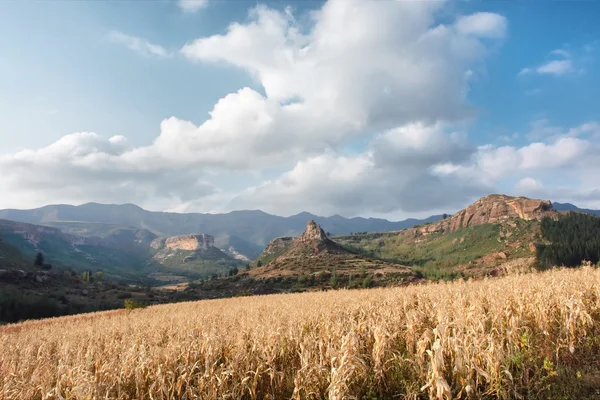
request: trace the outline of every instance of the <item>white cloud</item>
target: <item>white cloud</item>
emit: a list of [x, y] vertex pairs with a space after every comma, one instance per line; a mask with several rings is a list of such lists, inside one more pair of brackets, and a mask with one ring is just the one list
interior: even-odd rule
[[421, 212], [441, 207], [459, 206], [486, 193], [489, 188], [479, 184], [453, 179], [441, 179], [429, 170], [436, 165], [458, 163], [468, 160], [474, 149], [470, 148], [462, 135], [447, 133], [442, 125], [427, 126], [421, 123], [415, 123], [394, 129], [377, 136], [363, 153], [352, 156], [339, 155], [328, 153], [301, 160], [289, 171], [277, 178], [248, 189], [233, 200], [228, 207], [232, 209], [257, 207], [279, 214], [289, 214], [296, 210], [305, 208], [329, 215], [336, 213], [351, 215], [394, 212], [400, 209], [409, 212]]
[[571, 60], [553, 60], [539, 66], [533, 69], [531, 68], [524, 68], [519, 72], [519, 76], [535, 74], [545, 75], [562, 76], [574, 71], [573, 64]]
[[109, 40], [122, 45], [135, 52], [141, 55], [149, 57], [168, 58], [173, 55], [163, 47], [149, 42], [144, 39], [126, 34], [118, 31], [111, 31], [108, 35]]
[[468, 16], [462, 17], [456, 22], [456, 29], [463, 34], [473, 34], [477, 36], [484, 37], [500, 38], [505, 36], [507, 25], [507, 21], [505, 17], [494, 13], [484, 12], [480, 12]]
[[[246, 25], [232, 24], [226, 34], [197, 39], [185, 45], [181, 52], [190, 59], [202, 62], [223, 62], [234, 65], [251, 73], [263, 86], [269, 101], [279, 104], [295, 100], [295, 107], [281, 111], [282, 116], [291, 112], [318, 120], [343, 138], [353, 131], [374, 127], [385, 129], [415, 120], [460, 119], [470, 114], [464, 97], [469, 87], [467, 70], [477, 66], [487, 52], [479, 37], [489, 35], [489, 31], [472, 29], [465, 33], [453, 26], [435, 25], [434, 13], [441, 3], [433, 2], [380, 2], [349, 0], [330, 0], [315, 15], [313, 28], [305, 33], [290, 13], [282, 13], [260, 6], [251, 12], [252, 21]], [[408, 93], [418, 93], [418, 96], [404, 96]]]
[[[493, 191], [501, 180], [529, 178], [542, 181], [539, 174], [548, 171], [582, 171], [582, 182], [594, 182], [588, 171], [597, 161], [597, 145], [591, 139], [598, 127], [591, 122], [567, 131], [540, 124], [538, 142], [520, 147], [488, 145], [474, 148], [459, 127], [475, 114], [467, 98], [471, 79], [482, 71], [489, 47], [504, 36], [508, 24], [501, 15], [482, 13], [435, 21], [443, 3], [354, 0], [330, 0], [314, 13], [308, 24], [300, 24], [289, 9], [281, 12], [262, 6], [252, 9], [247, 22], [231, 24], [224, 34], [194, 39], [181, 48], [182, 55], [197, 62], [226, 63], [248, 72], [265, 91], [243, 88], [218, 100], [206, 120], [194, 123], [173, 116], [162, 121], [159, 134], [150, 145], [135, 147], [122, 136], [110, 138], [93, 133], [71, 134], [44, 148], [0, 156], [0, 190], [11, 195], [0, 200], [3, 206], [85, 201], [132, 202], [155, 209], [210, 211], [222, 208], [259, 208], [286, 215], [303, 210], [326, 214], [411, 213], [462, 205], [473, 198]], [[117, 32], [112, 39], [142, 54], [166, 58], [171, 54], [160, 46]], [[261, 178], [243, 179], [239, 177], [251, 169]], [[239, 184], [224, 188], [217, 182], [238, 180]]]
[[208, 4], [208, 0], [177, 0], [178, 5], [184, 12], [188, 12], [193, 13], [207, 6]]
[[547, 74], [557, 76], [561, 76], [573, 71], [573, 66], [571, 60], [554, 60], [546, 63], [538, 67], [536, 70], [538, 74]]
[[[600, 166], [600, 143], [594, 135], [599, 126], [594, 121], [569, 129], [551, 127], [556, 134], [541, 141], [528, 144], [521, 147], [511, 146], [498, 147], [491, 145], [481, 146], [471, 158], [470, 162], [459, 164], [453, 163], [436, 167], [433, 171], [441, 176], [462, 180], [467, 180], [494, 187], [506, 180], [514, 180], [516, 194], [556, 200], [567, 198], [570, 194], [572, 199], [587, 193], [600, 193], [600, 183], [597, 179], [597, 171]], [[542, 176], [555, 183], [555, 187], [560, 186], [560, 182], [564, 182], [562, 189], [545, 188], [541, 183]], [[587, 201], [595, 201], [592, 195], [586, 195]], [[600, 196], [596, 196], [596, 200], [600, 201]]]
[[530, 177], [527, 177], [522, 179], [517, 182], [516, 187], [517, 191], [524, 193], [539, 193], [543, 191], [544, 187], [542, 183], [538, 180]]
[[563, 77], [568, 75], [579, 74], [583, 73], [585, 71], [584, 67], [589, 59], [589, 54], [587, 57], [584, 53], [589, 53], [586, 45], [581, 49], [568, 48], [570, 50], [562, 49], [557, 49], [553, 50], [548, 53], [548, 60], [536, 66], [530, 66], [522, 68], [517, 76], [542, 75], [557, 77]]

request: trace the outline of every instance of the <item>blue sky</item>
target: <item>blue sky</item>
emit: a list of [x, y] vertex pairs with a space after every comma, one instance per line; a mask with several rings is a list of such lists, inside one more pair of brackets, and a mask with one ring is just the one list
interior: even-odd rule
[[[156, 210], [215, 212], [252, 208], [284, 215], [305, 211], [326, 214], [381, 216], [396, 219], [458, 209], [479, 196], [494, 192], [540, 197], [600, 208], [600, 183], [595, 180], [600, 139], [600, 81], [598, 62], [600, 47], [599, 4], [595, 2], [465, 2], [429, 3], [357, 0], [265, 2], [208, 0], [186, 8], [182, 1], [0, 2], [0, 136], [2, 140], [0, 189], [9, 194], [0, 200], [0, 207], [34, 207], [50, 203], [131, 202]], [[284, 107], [294, 102], [302, 111]], [[237, 37], [228, 27], [239, 26]]]

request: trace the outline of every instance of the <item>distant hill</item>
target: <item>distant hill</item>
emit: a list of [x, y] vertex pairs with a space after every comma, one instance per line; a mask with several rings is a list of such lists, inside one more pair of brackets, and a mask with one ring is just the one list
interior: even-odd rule
[[555, 202], [554, 204], [553, 202], [553, 208], [558, 211], [573, 211], [582, 212], [586, 213], [600, 216], [600, 210], [583, 209], [576, 206], [570, 203], [559, 203]]
[[[51, 205], [31, 210], [0, 210], [0, 218], [42, 225], [56, 226], [67, 232], [87, 236], [104, 236], [110, 231], [118, 227], [124, 227], [149, 230], [158, 236], [173, 236], [202, 232], [214, 236], [217, 243], [222, 242], [224, 237], [233, 237], [264, 248], [272, 239], [282, 236], [298, 236], [303, 232], [307, 220], [314, 220], [327, 232], [338, 235], [360, 232], [383, 232], [405, 229], [421, 223], [438, 221], [442, 216], [433, 216], [424, 220], [412, 219], [396, 222], [374, 218], [345, 218], [338, 215], [323, 217], [304, 212], [290, 217], [280, 217], [257, 210], [235, 211], [223, 214], [179, 213], [155, 212], [148, 211], [132, 204], [114, 205], [88, 203], [80, 206], [62, 205]], [[231, 246], [252, 260], [252, 253], [256, 253], [255, 248], [250, 252], [236, 248], [232, 241]]]
[[482, 198], [464, 209], [443, 220], [392, 233], [376, 233], [335, 237], [337, 242], [359, 252], [382, 259], [391, 260], [412, 266], [428, 278], [476, 277], [491, 274], [499, 274], [511, 269], [532, 266], [535, 260], [535, 242], [541, 236], [539, 223], [544, 217], [558, 218], [559, 213], [554, 210], [550, 201], [500, 195], [491, 195]]

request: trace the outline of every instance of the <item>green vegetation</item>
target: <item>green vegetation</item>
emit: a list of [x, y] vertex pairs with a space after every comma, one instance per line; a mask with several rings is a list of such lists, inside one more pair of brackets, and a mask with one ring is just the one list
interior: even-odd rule
[[[513, 220], [510, 225], [490, 224], [479, 225], [459, 230], [449, 234], [437, 233], [423, 235], [416, 231], [412, 234], [382, 233], [374, 233], [339, 237], [335, 239], [346, 249], [369, 257], [410, 266], [423, 278], [438, 280], [450, 280], [460, 277], [461, 273], [457, 267], [466, 265], [490, 254], [507, 250], [508, 243], [514, 243], [523, 242], [519, 246], [509, 247], [511, 257], [524, 257], [530, 255], [526, 242], [536, 230], [537, 226], [535, 221]], [[510, 230], [510, 240], [505, 237], [502, 230]]]
[[143, 303], [134, 301], [130, 299], [125, 299], [124, 304], [125, 309], [130, 310], [141, 308], [146, 308], [146, 305]]
[[600, 217], [581, 213], [570, 212], [557, 220], [547, 218], [542, 221], [541, 226], [542, 235], [546, 242], [537, 244], [536, 249], [537, 261], [540, 267], [545, 268], [553, 266], [560, 266], [575, 267], [586, 261], [596, 264], [600, 261]]
[[118, 302], [106, 300], [92, 301], [69, 301], [64, 294], [57, 293], [26, 293], [13, 287], [3, 287], [0, 291], [0, 322], [5, 322], [10, 323], [24, 320], [44, 318], [90, 312], [120, 308]]

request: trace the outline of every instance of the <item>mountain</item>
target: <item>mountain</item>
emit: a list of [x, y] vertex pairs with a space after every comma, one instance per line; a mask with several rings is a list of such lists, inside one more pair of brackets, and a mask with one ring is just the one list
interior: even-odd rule
[[301, 277], [305, 281], [317, 285], [331, 279], [347, 281], [352, 279], [359, 280], [369, 279], [378, 283], [395, 281], [400, 282], [407, 282], [413, 280], [415, 276], [412, 271], [404, 266], [367, 257], [350, 251], [329, 238], [321, 227], [313, 220], [309, 220], [303, 234], [295, 238], [286, 237], [274, 239], [256, 263], [256, 267], [250, 270], [249, 275], [255, 279], [261, 279], [277, 277]]
[[586, 213], [600, 216], [600, 210], [583, 209], [576, 206], [570, 203], [560, 203], [555, 202], [553, 205], [554, 209], [558, 211], [571, 211], [582, 212]]
[[81, 236], [62, 232], [59, 228], [5, 220], [0, 220], [0, 236], [5, 243], [14, 247], [25, 257], [32, 260], [38, 252], [42, 252], [48, 262], [62, 268], [70, 268], [80, 272], [87, 271], [96, 272], [101, 271], [117, 279], [140, 280], [158, 279], [163, 280], [182, 279], [181, 275], [192, 277], [206, 277], [213, 274], [224, 274], [234, 267], [240, 266], [243, 262], [214, 247], [214, 237], [204, 234], [158, 238], [154, 233], [144, 229], [126, 228], [111, 225], [111, 229], [102, 236]]
[[[273, 238], [284, 236], [298, 236], [303, 232], [306, 221], [312, 219], [321, 225], [325, 231], [335, 235], [348, 234], [355, 232], [381, 232], [398, 230], [414, 226], [415, 224], [439, 220], [442, 216], [433, 216], [425, 220], [412, 219], [396, 222], [373, 218], [345, 218], [338, 215], [326, 218], [306, 213], [302, 213], [288, 217], [280, 217], [257, 210], [245, 211], [235, 211], [223, 214], [179, 213], [157, 212], [147, 211], [132, 204], [114, 205], [89, 203], [78, 206], [62, 205], [51, 205], [31, 210], [0, 210], [0, 218], [41, 225], [55, 226], [69, 233], [87, 236], [103, 236], [115, 228], [123, 227], [148, 230], [159, 236], [174, 236], [203, 232], [214, 236], [218, 243], [224, 237], [233, 237], [264, 248]], [[236, 251], [250, 259], [254, 258], [232, 245]]]
[[396, 232], [378, 233], [344, 236], [333, 238], [339, 243], [357, 251], [380, 259], [391, 260], [412, 266], [419, 272], [429, 278], [474, 277], [490, 274], [497, 274], [507, 270], [531, 266], [535, 260], [535, 241], [541, 237], [539, 222], [546, 217], [557, 219], [560, 214], [554, 210], [550, 201], [500, 195], [491, 195], [482, 198], [464, 209], [443, 220]]
[[[52, 259], [47, 259], [40, 265], [34, 265], [34, 257], [31, 253], [25, 254], [11, 244], [17, 242], [22, 248], [29, 249], [24, 243], [15, 240], [15, 236], [5, 235], [9, 229], [6, 221], [0, 221], [1, 230], [0, 239], [0, 325], [6, 322], [15, 322], [26, 319], [32, 319], [120, 308], [124, 306], [124, 299], [134, 298], [139, 302], [149, 303], [154, 302], [165, 302], [169, 300], [168, 296], [161, 293], [149, 293], [143, 286], [120, 283], [103, 274], [91, 274], [86, 276], [80, 272], [59, 268]], [[48, 228], [28, 225], [12, 225], [39, 248], [48, 246], [49, 242], [53, 245], [61, 244], [63, 253], [77, 243], [69, 242], [72, 238], [58, 234], [56, 238], [51, 237], [58, 233]]]
[[32, 260], [37, 252], [41, 252], [46, 255], [48, 262], [64, 267], [69, 267], [80, 271], [87, 270], [97, 271], [101, 270], [123, 278], [136, 278], [136, 273], [143, 265], [144, 248], [149, 245], [148, 239], [153, 238], [152, 233], [145, 231], [119, 231], [112, 235], [105, 238], [93, 237], [86, 237], [67, 234], [55, 228], [5, 220], [0, 220], [0, 235], [4, 242], [14, 247], [24, 256]]

